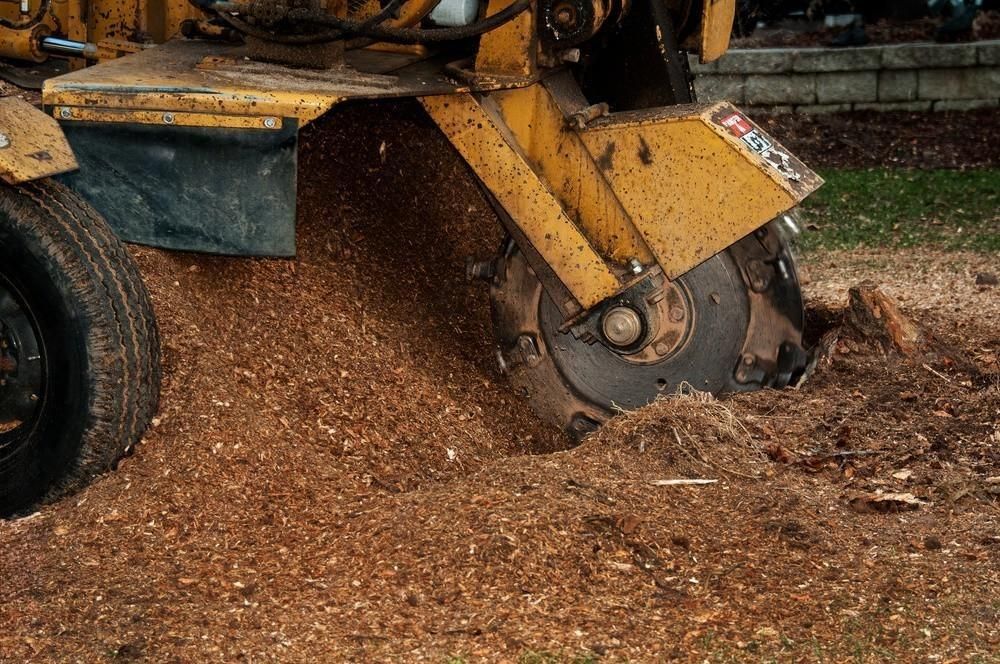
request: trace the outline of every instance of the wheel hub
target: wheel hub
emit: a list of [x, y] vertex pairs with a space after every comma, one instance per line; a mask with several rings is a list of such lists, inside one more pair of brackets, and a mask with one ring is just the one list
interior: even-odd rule
[[[538, 414], [579, 438], [619, 411], [641, 407], [662, 394], [690, 388], [715, 394], [784, 385], [804, 367], [801, 345], [802, 305], [794, 268], [781, 236], [767, 226], [670, 282], [658, 270], [568, 327], [563, 310], [550, 298], [522, 252], [507, 247], [491, 291], [499, 352], [513, 385], [530, 399]], [[532, 353], [523, 353], [522, 340], [529, 339]], [[745, 364], [747, 355], [752, 353], [752, 367]], [[769, 268], [762, 273], [756, 262]]]
[[619, 347], [626, 347], [630, 346], [640, 339], [643, 331], [643, 323], [638, 313], [632, 308], [625, 306], [617, 306], [606, 312], [602, 321], [602, 330], [604, 338], [613, 345]]
[[32, 421], [37, 412], [44, 382], [40, 344], [33, 325], [30, 310], [25, 306], [13, 286], [0, 277], [0, 448], [5, 444], [1, 434], [9, 433]]

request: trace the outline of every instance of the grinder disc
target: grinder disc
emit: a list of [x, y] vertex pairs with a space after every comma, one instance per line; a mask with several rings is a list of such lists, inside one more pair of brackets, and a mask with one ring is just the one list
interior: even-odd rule
[[[801, 348], [802, 302], [793, 260], [774, 224], [744, 239], [671, 282], [653, 272], [640, 295], [626, 293], [602, 305], [593, 315], [592, 334], [580, 333], [582, 326], [566, 329], [564, 317], [518, 248], [507, 250], [491, 290], [494, 324], [501, 362], [517, 391], [525, 395], [540, 416], [578, 438], [593, 430], [616, 413], [644, 406], [660, 395], [691, 388], [714, 394], [785, 385], [799, 376], [806, 365], [806, 355]], [[637, 310], [642, 315], [640, 335], [632, 321]], [[644, 298], [642, 308], [633, 306], [640, 296]], [[615, 346], [614, 339], [628, 344]], [[632, 341], [639, 335], [645, 343]]]

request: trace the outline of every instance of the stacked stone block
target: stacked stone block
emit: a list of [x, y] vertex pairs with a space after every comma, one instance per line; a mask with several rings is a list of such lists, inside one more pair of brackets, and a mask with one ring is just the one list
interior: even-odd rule
[[903, 110], [907, 111], [960, 110], [1000, 106], [1000, 40], [954, 44], [919, 43], [839, 49], [809, 48], [731, 50], [718, 61], [701, 65], [693, 55], [690, 61], [697, 94], [701, 101], [728, 100], [740, 105], [763, 107], [779, 112], [819, 113], [852, 110]]

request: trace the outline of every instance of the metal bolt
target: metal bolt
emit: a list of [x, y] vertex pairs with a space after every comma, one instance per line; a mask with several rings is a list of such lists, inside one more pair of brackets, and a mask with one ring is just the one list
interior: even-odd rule
[[162, 119], [165, 124], [173, 124], [175, 120], [174, 114], [168, 112], [163, 114]]
[[466, 262], [466, 277], [468, 281], [480, 280], [485, 281], [490, 281], [497, 275], [497, 266], [495, 260], [491, 260], [477, 261], [471, 257], [467, 257]]
[[755, 357], [751, 354], [747, 353], [742, 356], [742, 363], [747, 366], [753, 366], [755, 362]]
[[605, 338], [615, 345], [624, 347], [636, 342], [642, 333], [642, 322], [638, 314], [632, 308], [620, 306], [612, 309], [605, 315], [602, 324], [602, 330]]
[[506, 375], [509, 373], [510, 368], [508, 363], [502, 351], [498, 348], [496, 351], [495, 356], [498, 363], [501, 374]]
[[59, 114], [62, 119], [70, 119], [72, 116], [72, 111], [68, 108], [64, 108], [61, 109]]
[[272, 129], [276, 127], [277, 123], [275, 118], [271, 117], [267, 117], [263, 119], [263, 123], [264, 127], [268, 129]]
[[653, 349], [658, 355], [663, 356], [669, 353], [670, 347], [665, 341], [659, 341], [654, 344]]
[[628, 263], [629, 267], [633, 273], [637, 275], [642, 273], [643, 267], [640, 261], [636, 258], [631, 258]]
[[581, 53], [580, 49], [576, 48], [572, 48], [564, 51], [560, 54], [560, 59], [564, 62], [577, 63], [580, 59]]
[[675, 306], [670, 308], [669, 313], [669, 317], [671, 321], [675, 322], [679, 322], [683, 320], [685, 313], [683, 308], [679, 306]]
[[658, 288], [646, 294], [646, 302], [651, 305], [655, 305], [656, 304], [664, 299], [666, 294], [662, 288]]
[[529, 334], [521, 334], [517, 340], [517, 347], [515, 353], [519, 355], [521, 360], [533, 366], [540, 358], [540, 354], [534, 338]]

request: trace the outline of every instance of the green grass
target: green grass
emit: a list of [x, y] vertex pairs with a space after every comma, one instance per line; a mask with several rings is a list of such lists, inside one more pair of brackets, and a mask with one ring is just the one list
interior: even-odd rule
[[929, 245], [944, 249], [967, 249], [990, 252], [1000, 251], [1000, 168], [968, 171], [885, 169], [829, 170], [821, 173], [827, 183], [802, 205], [801, 222], [813, 230], [802, 233], [802, 247], [807, 250], [820, 248], [835, 249], [861, 247], [907, 247]]

